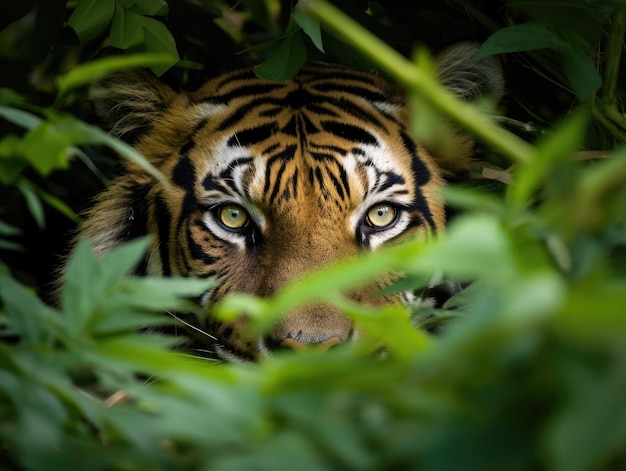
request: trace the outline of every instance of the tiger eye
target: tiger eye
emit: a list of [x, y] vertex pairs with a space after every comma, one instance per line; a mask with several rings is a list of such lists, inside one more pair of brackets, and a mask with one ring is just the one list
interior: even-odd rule
[[392, 206], [388, 204], [384, 203], [380, 203], [371, 207], [367, 212], [366, 221], [369, 226], [376, 228], [383, 228], [393, 223], [396, 218], [396, 209]]
[[234, 204], [228, 204], [219, 208], [218, 215], [220, 221], [227, 229], [237, 230], [243, 228], [248, 224], [249, 216], [245, 209], [238, 205]]

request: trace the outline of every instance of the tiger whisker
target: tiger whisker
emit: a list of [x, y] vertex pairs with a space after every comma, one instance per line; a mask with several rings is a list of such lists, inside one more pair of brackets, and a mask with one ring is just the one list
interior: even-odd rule
[[196, 326], [193, 325], [187, 322], [181, 318], [171, 312], [167, 311], [169, 315], [186, 326], [194, 330], [203, 335], [208, 337], [213, 340], [217, 341], [218, 339], [207, 332], [204, 331]]
[[204, 356], [188, 354], [182, 354], [183, 357], [201, 360], [211, 362], [219, 363], [222, 361], [221, 360], [213, 358], [208, 358]]

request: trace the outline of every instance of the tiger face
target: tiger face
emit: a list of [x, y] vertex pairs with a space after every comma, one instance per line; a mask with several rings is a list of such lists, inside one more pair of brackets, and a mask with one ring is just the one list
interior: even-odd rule
[[[168, 179], [165, 185], [131, 163], [89, 211], [82, 231], [99, 255], [131, 238], [149, 233], [155, 238], [140, 273], [215, 279], [217, 284], [202, 296], [202, 304], [211, 305], [230, 293], [248, 293], [267, 298], [307, 272], [411, 236], [427, 237], [444, 229], [445, 211], [436, 191], [443, 185], [442, 169], [431, 153], [410, 135], [410, 114], [401, 91], [375, 73], [336, 67], [312, 66], [285, 83], [272, 83], [255, 77], [251, 70], [236, 71], [211, 80], [194, 93], [178, 93], [153, 79], [118, 77], [104, 84], [110, 95], [96, 104], [116, 135], [127, 138]], [[197, 321], [196, 327], [210, 335], [216, 355], [227, 360], [259, 360], [278, 348], [327, 347], [359, 337], [352, 321], [335, 307], [324, 304], [310, 304], [287, 314], [263, 337], [249, 332], [245, 315], [233, 322]], [[498, 83], [494, 63], [472, 61], [467, 49], [462, 55], [457, 48], [440, 59], [440, 70], [450, 69], [451, 61], [458, 64], [457, 76], [474, 72], [472, 87], [493, 91]], [[375, 305], [405, 301], [402, 294], [375, 297], [375, 293], [392, 282], [392, 275], [384, 275], [350, 294], [354, 300]], [[467, 159], [472, 151], [472, 141], [458, 134], [457, 161]], [[449, 84], [460, 83], [449, 71], [441, 79]]]

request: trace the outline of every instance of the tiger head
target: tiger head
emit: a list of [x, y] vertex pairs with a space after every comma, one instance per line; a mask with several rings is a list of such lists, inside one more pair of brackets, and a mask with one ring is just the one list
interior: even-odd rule
[[[107, 94], [95, 104], [115, 135], [129, 140], [167, 179], [167, 186], [131, 162], [88, 212], [82, 231], [99, 255], [132, 238], [150, 233], [154, 239], [139, 273], [215, 279], [217, 284], [201, 297], [205, 305], [213, 304], [228, 294], [238, 292], [268, 297], [308, 272], [410, 236], [427, 236], [443, 230], [446, 211], [437, 195], [445, 170], [432, 154], [410, 135], [410, 111], [400, 90], [375, 73], [338, 67], [310, 66], [283, 84], [258, 79], [250, 70], [240, 70], [214, 78], [192, 93], [177, 92], [153, 78], [132, 76], [115, 77], [101, 84]], [[359, 336], [351, 320], [336, 308], [326, 304], [310, 304], [287, 314], [264, 336], [250, 334], [245, 316], [233, 322], [199, 321], [195, 326], [213, 336], [216, 355], [224, 359], [257, 360], [282, 347], [301, 348], [314, 344], [328, 347]], [[501, 94], [501, 74], [494, 60], [473, 61], [476, 46], [464, 43], [439, 56], [440, 79], [448, 88], [470, 100], [485, 94]], [[372, 296], [393, 280], [389, 274], [350, 294], [357, 301], [372, 304], [403, 302], [403, 295]], [[455, 166], [461, 169], [474, 150], [469, 137], [455, 134]]]

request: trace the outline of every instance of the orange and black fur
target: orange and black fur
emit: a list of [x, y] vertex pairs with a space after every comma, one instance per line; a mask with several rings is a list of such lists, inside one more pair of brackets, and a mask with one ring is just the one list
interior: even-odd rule
[[[102, 83], [108, 95], [95, 104], [115, 135], [128, 140], [169, 180], [167, 186], [132, 163], [97, 200], [87, 215], [81, 234], [89, 239], [97, 255], [135, 237], [151, 233], [154, 241], [139, 272], [169, 276], [212, 278], [218, 283], [202, 297], [203, 304], [211, 304], [236, 291], [269, 297], [290, 282], [312, 270], [410, 236], [427, 236], [444, 230], [445, 208], [436, 193], [444, 182], [443, 173], [465, 168], [475, 144], [465, 135], [457, 133], [454, 165], [444, 166], [410, 135], [410, 113], [401, 91], [375, 73], [338, 67], [310, 66], [286, 83], [272, 83], [255, 77], [251, 70], [241, 70], [214, 78], [193, 93], [178, 93], [151, 77], [139, 82], [136, 76], [116, 77]], [[350, 319], [334, 307], [321, 304], [304, 306], [282, 318], [264, 338], [247, 333], [245, 317], [228, 323], [198, 321], [198, 327], [212, 336], [216, 356], [232, 360], [258, 360], [280, 346], [300, 348], [310, 344], [332, 345], [359, 337]], [[494, 60], [473, 61], [476, 46], [464, 43], [445, 52], [438, 58], [441, 82], [466, 100], [501, 95], [501, 72]], [[372, 293], [389, 284], [391, 277], [384, 277], [351, 294], [355, 300], [372, 304], [410, 302], [410, 294], [371, 298]]]

